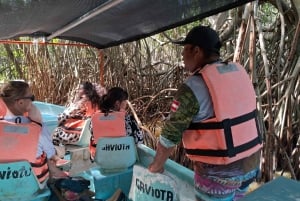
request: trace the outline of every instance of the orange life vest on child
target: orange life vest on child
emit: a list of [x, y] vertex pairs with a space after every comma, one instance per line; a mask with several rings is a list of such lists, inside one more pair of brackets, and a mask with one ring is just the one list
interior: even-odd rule
[[36, 158], [36, 154], [40, 136], [41, 130], [41, 126], [37, 123], [33, 122], [29, 123], [18, 123], [18, 118], [16, 118], [15, 122], [10, 122], [3, 119], [7, 111], [7, 106], [0, 97], [0, 99], [0, 146], [0, 151], [1, 155], [0, 158], [0, 162], [9, 162], [25, 160], [31, 164], [33, 171], [37, 177], [40, 183], [46, 180], [49, 176], [49, 172], [47, 162], [46, 154], [44, 154], [38, 158]]
[[107, 114], [99, 112], [98, 112], [93, 115], [91, 120], [92, 124], [92, 131], [93, 135], [91, 139], [90, 145], [89, 147], [92, 158], [94, 157], [96, 150], [96, 145], [99, 138], [104, 137], [122, 137], [126, 136], [125, 121], [125, 113], [123, 112], [112, 112]]
[[79, 135], [80, 135], [85, 123], [86, 118], [91, 117], [94, 113], [98, 111], [98, 109], [94, 109], [92, 106], [92, 105], [91, 101], [87, 101], [85, 104], [85, 105], [87, 109], [85, 116], [86, 117], [74, 118], [70, 118], [66, 119], [66, 120], [61, 126], [65, 132], [75, 133]]
[[41, 183], [48, 179], [49, 177], [49, 169], [48, 167], [46, 154], [43, 151], [43, 154], [32, 163], [32, 162], [30, 163], [33, 170], [40, 183]]
[[251, 82], [246, 72], [242, 66], [238, 64], [231, 63], [229, 64], [215, 64], [207, 65], [199, 71], [203, 78], [207, 86], [212, 99], [215, 117], [199, 122], [192, 123], [188, 129], [183, 134], [183, 144], [187, 155], [191, 160], [211, 164], [216, 164], [221, 165], [228, 164], [249, 156], [261, 149], [261, 140], [256, 120], [256, 96]]

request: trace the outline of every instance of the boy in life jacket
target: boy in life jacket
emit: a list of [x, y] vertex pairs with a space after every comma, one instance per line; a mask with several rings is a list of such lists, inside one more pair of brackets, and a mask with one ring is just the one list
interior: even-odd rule
[[171, 105], [170, 119], [165, 124], [162, 130], [158, 144], [155, 158], [148, 168], [150, 172], [163, 172], [164, 164], [174, 149], [174, 147], [182, 141], [186, 154], [194, 163], [194, 178], [196, 199], [199, 201], [228, 201], [237, 200], [243, 196], [247, 190], [249, 185], [258, 175], [260, 160], [261, 139], [256, 124], [256, 96], [251, 82], [246, 72], [239, 64], [233, 63], [225, 63], [220, 60], [220, 53], [221, 43], [217, 33], [209, 27], [203, 26], [196, 26], [189, 32], [184, 40], [176, 43], [184, 46], [182, 54], [185, 67], [191, 74], [187, 79], [180, 87]]
[[[30, 161], [32, 165], [33, 169], [37, 176], [40, 182], [46, 180], [49, 172], [51, 177], [67, 177], [67, 174], [56, 167], [56, 162], [61, 159], [56, 155], [54, 147], [51, 141], [51, 135], [46, 127], [41, 124], [42, 120], [41, 115], [37, 108], [31, 103], [34, 101], [34, 96], [31, 92], [29, 86], [26, 82], [22, 81], [9, 81], [2, 87], [0, 95], [1, 95], [1, 111], [5, 113], [0, 115], [3, 117], [1, 118], [7, 121], [15, 122], [17, 118], [20, 122], [18, 123], [27, 123], [34, 122], [41, 126], [39, 139], [39, 143], [31, 146], [37, 146], [36, 161]], [[24, 151], [24, 147], [20, 147], [20, 151]], [[26, 113], [28, 117], [24, 116]], [[11, 152], [14, 153], [15, 151]]]

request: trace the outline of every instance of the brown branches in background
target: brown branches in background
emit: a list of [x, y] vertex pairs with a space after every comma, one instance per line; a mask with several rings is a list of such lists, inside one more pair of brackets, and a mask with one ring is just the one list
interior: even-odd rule
[[[99, 51], [91, 47], [73, 46], [40, 46], [12, 45], [0, 47], [0, 51], [6, 55], [6, 59], [2, 60], [1, 79], [22, 79], [31, 82], [34, 93], [38, 100], [66, 106], [67, 101], [71, 99], [79, 83], [85, 80], [100, 83], [100, 72], [104, 73], [104, 82], [106, 87], [120, 86], [128, 90], [130, 96], [131, 110], [139, 121], [140, 125], [146, 133], [146, 143], [151, 147], [155, 148], [157, 139], [165, 119], [168, 115], [170, 104], [178, 86], [184, 81], [187, 75], [183, 67], [181, 55], [182, 47], [169, 44], [173, 40], [182, 38], [191, 27], [200, 23], [209, 24], [219, 32], [224, 45], [222, 51], [223, 58], [228, 61], [239, 61], [247, 70], [255, 88], [260, 119], [260, 128], [263, 132], [264, 142], [262, 171], [263, 181], [274, 179], [276, 173], [282, 174], [288, 172], [292, 178], [300, 179], [299, 157], [300, 153], [300, 109], [299, 105], [300, 81], [300, 54], [299, 35], [300, 31], [299, 12], [293, 3], [277, 0], [271, 1], [257, 1], [215, 16], [156, 35], [142, 40], [103, 50], [103, 57], [99, 57]], [[172, 159], [188, 167], [192, 167], [192, 163], [184, 155], [182, 145], [178, 145]]]

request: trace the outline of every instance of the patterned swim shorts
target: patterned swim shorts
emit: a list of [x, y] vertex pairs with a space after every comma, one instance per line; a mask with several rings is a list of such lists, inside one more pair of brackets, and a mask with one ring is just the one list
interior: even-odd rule
[[257, 176], [258, 172], [258, 169], [254, 169], [256, 170], [251, 171], [244, 175], [227, 178], [222, 178], [214, 176], [203, 176], [195, 174], [194, 178], [195, 190], [196, 197], [198, 201], [230, 201], [237, 200], [243, 197], [247, 191], [249, 186]]

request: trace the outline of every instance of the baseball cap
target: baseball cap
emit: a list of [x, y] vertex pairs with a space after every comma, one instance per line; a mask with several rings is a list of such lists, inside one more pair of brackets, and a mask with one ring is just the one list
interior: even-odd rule
[[192, 28], [187, 34], [185, 39], [181, 41], [178, 41], [172, 42], [179, 45], [182, 45], [189, 44], [198, 46], [206, 50], [219, 54], [220, 49], [221, 47], [221, 43], [218, 35], [216, 31], [207, 26], [200, 26], [202, 25]]

